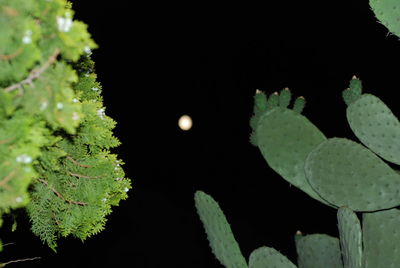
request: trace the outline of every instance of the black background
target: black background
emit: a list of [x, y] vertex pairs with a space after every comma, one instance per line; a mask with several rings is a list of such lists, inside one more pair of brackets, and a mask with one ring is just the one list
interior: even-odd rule
[[[321, 233], [337, 236], [336, 211], [315, 201], [299, 190], [291, 186], [268, 166], [258, 150], [249, 143], [249, 119], [252, 113], [253, 96], [256, 88], [271, 93], [289, 86], [294, 96], [304, 96], [308, 102], [303, 113], [328, 137], [345, 137], [357, 140], [348, 127], [341, 92], [346, 88], [351, 77], [356, 75], [362, 79], [365, 91], [379, 96], [397, 115], [398, 65], [400, 54], [400, 42], [375, 20], [366, 0], [339, 1], [264, 1], [260, 3], [227, 3], [218, 5], [201, 1], [179, 4], [149, 2], [145, 5], [130, 1], [73, 1], [77, 19], [86, 22], [93, 37], [100, 47], [92, 53], [103, 90], [106, 112], [118, 122], [115, 134], [123, 143], [116, 151], [126, 163], [125, 170], [134, 183], [129, 198], [116, 207], [107, 224], [106, 230], [84, 242], [71, 238], [59, 240], [58, 254], [54, 253], [30, 232], [28, 220], [21, 211], [18, 215], [18, 229], [13, 234], [7, 231], [7, 224], [2, 231], [3, 242], [16, 242], [2, 252], [2, 261], [41, 255], [40, 261], [17, 264], [13, 267], [208, 267], [222, 267], [213, 256], [194, 206], [193, 195], [197, 189], [210, 194], [219, 202], [225, 213], [246, 260], [254, 249], [264, 245], [276, 248], [295, 263], [296, 257], [293, 236], [298, 229], [306, 234]], [[181, 131], [176, 124], [182, 114], [189, 114], [193, 119], [193, 128], [187, 132]]]

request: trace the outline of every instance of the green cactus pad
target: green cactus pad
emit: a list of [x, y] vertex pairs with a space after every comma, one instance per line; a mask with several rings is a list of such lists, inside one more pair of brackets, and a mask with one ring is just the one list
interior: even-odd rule
[[324, 234], [311, 234], [313, 235], [308, 235], [296, 238], [296, 248], [298, 256], [298, 267], [301, 268], [343, 268], [340, 249], [339, 239], [334, 237], [329, 236]]
[[396, 268], [400, 267], [400, 214], [400, 210], [396, 209], [387, 210], [371, 213], [363, 213], [363, 241], [364, 249], [363, 262], [364, 268], [387, 268], [391, 267]]
[[273, 92], [275, 93], [270, 94], [269, 98], [268, 96], [267, 105], [268, 109], [271, 109], [276, 107], [279, 106], [280, 97], [279, 96], [278, 92]]
[[256, 90], [256, 92], [254, 96], [254, 102], [253, 113], [254, 113], [250, 120], [250, 126], [252, 130], [251, 134], [250, 135], [250, 143], [255, 146], [257, 146], [257, 139], [255, 134], [255, 130], [257, 127], [260, 116], [267, 110], [267, 97], [265, 93], [259, 90]]
[[301, 96], [297, 98], [296, 99], [293, 106], [293, 111], [299, 114], [301, 114], [305, 106], [306, 102], [305, 98]]
[[355, 102], [348, 106], [347, 111], [347, 119], [352, 130], [362, 143], [384, 159], [393, 163], [400, 164], [400, 124], [397, 118], [387, 106], [378, 98], [370, 94], [364, 94]]
[[250, 256], [249, 261], [249, 268], [296, 268], [296, 265], [295, 265], [288, 259], [286, 257], [276, 250], [272, 248], [266, 247], [262, 247], [253, 251]]
[[201, 191], [197, 191], [195, 194], [195, 202], [196, 208], [208, 237], [211, 249], [218, 260], [227, 268], [247, 268], [247, 264], [245, 259], [242, 255], [239, 247], [234, 237], [229, 224], [226, 219], [221, 209], [216, 201], [212, 197]]
[[340, 241], [343, 259], [344, 265], [345, 268], [361, 268], [362, 262], [362, 238], [361, 227], [360, 222], [356, 214], [350, 209], [346, 207], [341, 207], [338, 211], [337, 215], [338, 221], [338, 225], [340, 236]]
[[267, 112], [259, 119], [258, 127], [256, 132], [257, 136], [258, 146], [262, 154], [266, 160], [269, 166], [290, 183], [299, 188], [315, 199], [327, 204], [325, 200], [321, 199], [317, 193], [310, 186], [306, 179], [304, 171], [304, 166], [307, 155], [319, 144], [326, 140], [325, 136], [305, 117], [297, 113], [292, 110], [279, 107], [277, 107]]
[[311, 185], [324, 199], [338, 207], [346, 206], [355, 211], [372, 211], [390, 208], [400, 205], [400, 176], [378, 157], [369, 150], [360, 144], [343, 138], [332, 138], [322, 143], [310, 153], [306, 161], [305, 168], [306, 176]]
[[383, 25], [387, 27], [390, 32], [400, 37], [400, 1], [396, 0], [370, 0], [369, 3], [371, 7], [374, 12], [376, 17]]
[[285, 88], [280, 92], [279, 97], [279, 106], [283, 108], [287, 108], [289, 106], [291, 99], [291, 93], [289, 89], [287, 88]]
[[267, 110], [267, 97], [264, 92], [260, 91], [261, 90], [256, 90], [256, 93], [254, 97], [254, 113], [261, 113]]
[[342, 96], [346, 104], [349, 105], [358, 99], [362, 94], [362, 84], [360, 79], [359, 79], [355, 76], [354, 75], [350, 81], [350, 83], [349, 88], [345, 90], [342, 92]]

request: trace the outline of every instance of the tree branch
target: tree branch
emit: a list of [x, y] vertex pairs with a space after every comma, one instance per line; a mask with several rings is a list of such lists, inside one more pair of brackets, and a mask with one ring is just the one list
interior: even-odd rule
[[96, 177], [84, 175], [76, 173], [74, 173], [67, 171], [67, 172], [69, 175], [74, 176], [78, 178], [83, 178], [92, 179], [96, 179], [100, 177], [96, 176]]
[[7, 188], [4, 186], [8, 186], [5, 184], [9, 181], [15, 176], [16, 172], [15, 170], [12, 170], [9, 174], [4, 177], [0, 182], [0, 187], [2, 187]]
[[55, 62], [57, 58], [60, 53], [60, 49], [56, 48], [54, 52], [50, 57], [46, 63], [44, 64], [38, 69], [33, 69], [30, 73], [27, 78], [23, 80], [4, 89], [5, 92], [9, 92], [17, 89], [21, 89], [23, 85], [28, 84], [32, 84], [34, 80], [39, 78], [42, 74], [45, 71]]
[[67, 156], [68, 161], [69, 160], [78, 166], [86, 168], [90, 168], [93, 167], [89, 165], [85, 165], [80, 163], [74, 159], [70, 156]]
[[12, 141], [11, 137], [10, 139], [2, 140], [0, 140], [0, 145], [5, 144], [11, 141]]
[[85, 202], [83, 202], [68, 200], [60, 193], [54, 188], [49, 185], [48, 182], [42, 179], [38, 179], [40, 182], [44, 184], [51, 190], [61, 199], [66, 202], [72, 204], [84, 206], [89, 204]]
[[14, 53], [10, 54], [0, 54], [0, 60], [11, 60], [21, 54], [23, 50], [22, 47], [18, 48]]
[[0, 267], [3, 267], [9, 264], [19, 262], [31, 261], [34, 260], [42, 258], [40, 257], [35, 257], [31, 258], [28, 258], [16, 260], [12, 260], [5, 263], [0, 263]]

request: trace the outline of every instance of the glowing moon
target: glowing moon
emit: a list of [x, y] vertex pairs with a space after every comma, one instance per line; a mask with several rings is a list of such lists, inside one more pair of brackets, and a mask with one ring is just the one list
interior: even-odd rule
[[182, 130], [186, 131], [190, 130], [193, 124], [191, 117], [187, 115], [182, 115], [184, 116], [181, 116], [178, 122], [178, 125]]

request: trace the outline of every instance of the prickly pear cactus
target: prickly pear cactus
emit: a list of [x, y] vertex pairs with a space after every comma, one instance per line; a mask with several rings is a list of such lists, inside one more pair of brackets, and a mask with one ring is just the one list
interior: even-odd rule
[[[350, 82], [349, 88], [343, 91], [343, 99], [348, 106], [347, 117], [350, 127], [363, 144], [340, 137], [327, 138], [305, 117], [298, 112], [302, 109], [288, 109], [291, 93], [285, 88], [280, 94], [274, 93], [267, 98], [265, 93], [257, 91], [255, 97], [254, 117], [250, 120], [253, 131], [250, 138], [253, 145], [258, 147], [267, 164], [291, 184], [299, 188], [320, 202], [337, 209], [338, 229], [340, 237], [336, 238], [321, 234], [296, 235], [295, 240], [298, 257], [298, 268], [321, 268], [325, 267], [352, 268], [369, 268], [400, 267], [400, 258], [398, 253], [400, 242], [400, 233], [397, 229], [400, 224], [400, 212], [396, 207], [400, 206], [400, 173], [387, 164], [382, 159], [397, 163], [399, 148], [397, 142], [400, 125], [392, 111], [378, 98], [370, 94], [362, 94], [361, 80], [353, 76]], [[226, 267], [247, 267], [227, 222], [219, 206], [216, 214], [216, 202], [209, 196], [201, 192], [196, 192], [196, 206], [212, 247], [217, 244], [225, 250], [213, 251], [218, 259], [228, 259], [232, 261], [239, 258], [242, 263], [221, 261]], [[251, 254], [248, 267], [297, 267], [280, 253], [272, 248], [262, 247]], [[215, 221], [225, 222], [218, 230]], [[206, 198], [209, 202], [201, 202], [200, 196]], [[357, 212], [362, 215], [362, 222], [358, 217]], [[301, 108], [305, 107], [303, 98], [302, 101]]]
[[400, 197], [399, 193], [400, 185], [400, 175], [392, 169], [376, 155], [366, 148], [355, 142], [342, 138], [331, 138], [317, 146], [308, 156], [304, 167], [307, 179], [310, 184], [319, 194], [324, 199], [338, 207], [347, 206], [356, 211], [372, 211], [390, 208], [400, 205]]
[[[251, 121], [252, 130], [251, 141], [253, 145], [257, 146], [268, 164], [287, 181], [321, 202], [337, 209], [339, 239], [322, 234], [296, 235], [295, 240], [298, 257], [298, 268], [341, 267], [345, 268], [390, 267], [400, 267], [400, 256], [397, 252], [400, 239], [397, 229], [400, 224], [400, 213], [396, 207], [400, 206], [400, 175], [378, 156], [395, 163], [397, 149], [393, 149], [400, 127], [396, 117], [380, 99], [370, 94], [362, 94], [361, 81], [354, 76], [350, 82], [349, 88], [343, 91], [343, 98], [348, 107], [347, 116], [350, 126], [364, 145], [344, 138], [327, 138], [305, 117], [296, 110], [287, 108], [291, 94], [286, 88], [280, 94], [274, 93], [268, 99], [263, 92], [256, 91], [254, 115]], [[249, 267], [296, 267], [289, 260], [274, 249], [263, 247], [252, 253], [249, 260]], [[205, 220], [203, 215], [213, 210], [206, 203], [200, 204], [197, 197], [196, 204], [210, 241], [221, 243], [227, 239], [209, 231], [211, 222]], [[220, 210], [220, 216], [214, 218], [220, 220], [225, 218]], [[357, 212], [362, 213], [362, 222], [358, 219]], [[230, 252], [235, 256], [239, 256], [238, 250]], [[386, 139], [377, 139], [386, 135], [390, 136]], [[224, 262], [225, 267], [235, 267]], [[214, 252], [218, 259], [220, 253]], [[208, 196], [202, 192], [201, 196]]]
[[[252, 132], [250, 136], [251, 143], [258, 148], [269, 166], [291, 184], [299, 188], [313, 198], [337, 210], [339, 238], [332, 237], [322, 234], [303, 235], [299, 232], [294, 236], [298, 258], [297, 263], [299, 268], [375, 268], [400, 267], [400, 209], [400, 172], [392, 168], [383, 160], [400, 165], [400, 122], [390, 109], [384, 102], [374, 95], [362, 92], [362, 81], [354, 76], [351, 80], [348, 88], [341, 93], [347, 108], [346, 115], [350, 127], [361, 143], [338, 137], [328, 138], [301, 113], [305, 104], [304, 97], [297, 98], [292, 108], [288, 108], [291, 101], [291, 92], [286, 88], [269, 96], [257, 89], [254, 100], [254, 114], [250, 121]], [[217, 243], [225, 250], [213, 250], [216, 257], [221, 260], [228, 256], [232, 260], [241, 259], [239, 266], [238, 262], [220, 261], [226, 268], [247, 267], [223, 213], [215, 201], [203, 192], [197, 192], [195, 200], [197, 209], [213, 249]], [[370, 0], [370, 5], [379, 21], [388, 28], [391, 33], [400, 36], [400, 0]], [[248, 267], [252, 268], [292, 268], [297, 266], [273, 248], [261, 247], [250, 255]], [[216, 229], [218, 221], [223, 223], [224, 228]], [[207, 198], [208, 202], [202, 202], [199, 197]], [[357, 213], [362, 217], [361, 222]]]
[[342, 260], [341, 258], [340, 243], [338, 238], [333, 237], [323, 234], [313, 234], [304, 236], [299, 233], [295, 237], [296, 248], [298, 256], [298, 268], [316, 268], [323, 267], [327, 264], [329, 264], [329, 267], [336, 268], [342, 268], [343, 266]]
[[362, 236], [361, 225], [359, 220], [356, 214], [350, 209], [346, 207], [341, 207], [337, 212], [339, 235], [340, 233], [340, 241], [342, 252], [343, 257], [344, 267], [353, 268], [362, 268]]
[[326, 139], [323, 133], [305, 117], [300, 113], [304, 107], [305, 101], [302, 97], [296, 99], [293, 109], [287, 108], [291, 99], [291, 94], [289, 89], [283, 89], [280, 94], [276, 93], [271, 94], [268, 99], [263, 92], [257, 91], [255, 97], [254, 115], [250, 122], [253, 129], [251, 136], [251, 140], [252, 144], [257, 145], [270, 167], [273, 169], [291, 184], [299, 188], [314, 198], [326, 204], [329, 204], [317, 194], [307, 181], [304, 170], [305, 161], [311, 150]]
[[226, 267], [239, 268], [246, 268], [247, 266], [246, 262], [234, 237], [229, 224], [217, 202], [210, 196], [198, 190], [195, 194], [195, 204], [200, 218], [203, 223], [213, 252], [219, 261]]
[[234, 237], [231, 229], [219, 205], [212, 197], [201, 191], [197, 191], [195, 195], [195, 204], [215, 257], [227, 268], [267, 268], [271, 267], [280, 268], [327, 268], [371, 268], [400, 267], [399, 243], [400, 235], [398, 229], [400, 225], [400, 210], [394, 209], [363, 213], [362, 226], [356, 213], [347, 207], [340, 207], [337, 212], [339, 238], [333, 237], [323, 234], [314, 234], [304, 235], [299, 232], [295, 235], [295, 242], [297, 254], [297, 266], [278, 251], [273, 248], [265, 246], [252, 251], [247, 264]]
[[370, 0], [369, 2], [370, 6], [379, 22], [383, 24], [389, 31], [399, 37], [400, 35], [400, 2], [397, 0]]

